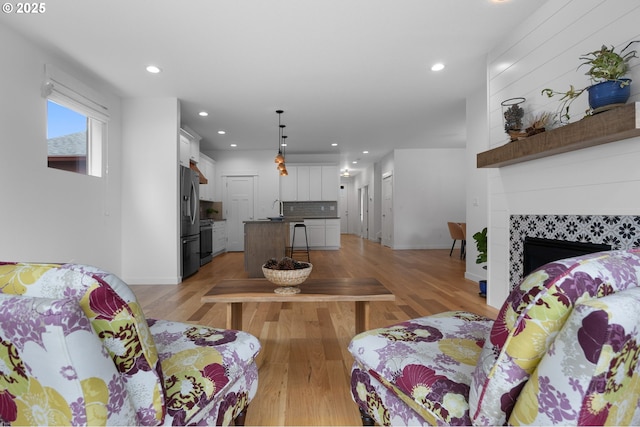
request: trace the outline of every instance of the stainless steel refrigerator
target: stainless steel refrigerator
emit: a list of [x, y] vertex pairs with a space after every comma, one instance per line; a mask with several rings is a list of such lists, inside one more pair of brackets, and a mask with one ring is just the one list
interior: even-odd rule
[[200, 264], [200, 259], [199, 200], [199, 174], [187, 167], [181, 166], [180, 171], [180, 200], [181, 226], [182, 268], [181, 275], [183, 279], [190, 276], [198, 271]]

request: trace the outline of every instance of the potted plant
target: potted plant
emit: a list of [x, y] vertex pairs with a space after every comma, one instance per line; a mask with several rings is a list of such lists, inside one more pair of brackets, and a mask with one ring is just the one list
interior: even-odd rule
[[550, 97], [561, 95], [560, 102], [561, 102], [558, 113], [560, 122], [565, 123], [570, 120], [569, 110], [572, 103], [586, 91], [589, 95], [589, 108], [586, 112], [587, 116], [610, 108], [618, 104], [623, 104], [629, 99], [631, 79], [625, 77], [629, 69], [629, 63], [632, 58], [638, 58], [636, 50], [626, 50], [639, 40], [635, 40], [628, 43], [620, 52], [616, 52], [614, 46], [608, 47], [604, 45], [599, 49], [582, 55], [579, 59], [583, 61], [578, 68], [585, 66], [589, 67], [585, 74], [591, 79], [590, 85], [583, 88], [575, 88], [572, 84], [565, 93], [548, 88], [542, 89], [542, 94]]
[[[487, 269], [486, 263], [488, 259], [487, 256], [488, 255], [487, 248], [487, 226], [481, 230], [482, 231], [477, 232], [472, 236], [475, 241], [478, 254], [476, 260], [476, 264], [486, 264], [481, 268]], [[486, 297], [487, 284], [487, 280], [480, 280], [479, 283], [480, 296]]]

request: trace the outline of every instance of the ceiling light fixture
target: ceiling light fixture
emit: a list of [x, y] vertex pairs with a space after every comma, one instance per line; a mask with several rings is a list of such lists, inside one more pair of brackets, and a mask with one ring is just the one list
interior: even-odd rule
[[275, 158], [274, 162], [277, 163], [277, 168], [279, 171], [280, 176], [284, 176], [288, 175], [286, 168], [285, 161], [285, 157], [282, 149], [283, 145], [283, 141], [287, 138], [283, 135], [285, 126], [281, 122], [281, 114], [285, 111], [281, 110], [275, 110], [278, 115], [278, 125], [279, 129], [278, 142], [278, 152]]
[[368, 152], [370, 151], [365, 150], [361, 153], [366, 154], [370, 153]]
[[432, 71], [440, 71], [444, 69], [445, 67], [445, 65], [441, 63], [435, 63], [431, 68]]
[[225, 135], [226, 133], [227, 132], [223, 130], [219, 130], [217, 133], [220, 135]]
[[336, 147], [339, 145], [336, 143], [332, 143], [331, 145], [332, 147]]
[[233, 143], [232, 144], [231, 142], [230, 147], [237, 147], [237, 144]]
[[203, 117], [207, 117], [208, 115], [208, 113], [206, 111], [202, 111], [198, 113], [199, 115], [199, 116]]
[[146, 69], [149, 73], [156, 74], [161, 72], [161, 69], [158, 67], [154, 65], [148, 65], [146, 68]]

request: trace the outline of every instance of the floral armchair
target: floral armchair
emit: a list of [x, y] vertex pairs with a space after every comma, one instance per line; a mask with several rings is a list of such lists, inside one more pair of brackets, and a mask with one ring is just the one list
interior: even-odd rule
[[163, 320], [146, 319], [133, 293], [127, 285], [116, 276], [91, 266], [70, 264], [0, 263], [0, 405], [0, 422], [4, 425], [216, 425], [243, 424], [247, 406], [256, 393], [258, 372], [255, 359], [261, 345], [256, 338], [242, 331], [226, 330]]
[[529, 275], [511, 292], [495, 321], [465, 312], [448, 312], [362, 333], [353, 338], [348, 348], [355, 359], [351, 379], [352, 395], [360, 410], [365, 425], [444, 425], [627, 425], [640, 423], [640, 249], [597, 253], [549, 263]]

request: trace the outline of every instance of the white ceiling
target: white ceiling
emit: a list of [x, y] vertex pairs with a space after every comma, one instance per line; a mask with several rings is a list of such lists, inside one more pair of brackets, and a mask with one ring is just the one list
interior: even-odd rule
[[[202, 136], [201, 150], [229, 150], [234, 142], [239, 150], [278, 149], [277, 109], [286, 110], [281, 119], [286, 126], [287, 155], [334, 158], [353, 172], [385, 155], [393, 148], [465, 147], [465, 97], [484, 80], [485, 55], [546, 0], [328, 0], [57, 0], [46, 3], [46, 12], [39, 15], [1, 14], [0, 21], [82, 66], [111, 83], [122, 97], [176, 97], [182, 101], [182, 122]], [[144, 71], [147, 64], [155, 64], [164, 71], [154, 76]], [[437, 73], [429, 70], [434, 62], [444, 62], [446, 69]], [[204, 119], [197, 115], [202, 109], [210, 114]], [[225, 130], [227, 135], [219, 136], [217, 130]]]

